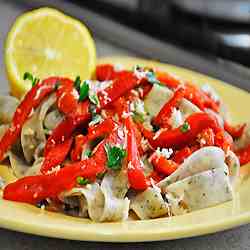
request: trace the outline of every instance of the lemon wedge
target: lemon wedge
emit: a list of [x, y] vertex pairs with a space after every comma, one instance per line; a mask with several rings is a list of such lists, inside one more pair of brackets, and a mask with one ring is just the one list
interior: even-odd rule
[[24, 14], [18, 17], [12, 27], [7, 37], [5, 45], [5, 64], [8, 78], [10, 82], [11, 93], [15, 96], [21, 98], [31, 87], [31, 82], [22, 80], [25, 72], [29, 72], [39, 79], [43, 79], [50, 76], [62, 76], [74, 79], [78, 74], [82, 79], [86, 79], [90, 78], [95, 68], [96, 60], [96, 51], [94, 42], [88, 30], [84, 24], [64, 14], [57, 10], [50, 8], [41, 8]]

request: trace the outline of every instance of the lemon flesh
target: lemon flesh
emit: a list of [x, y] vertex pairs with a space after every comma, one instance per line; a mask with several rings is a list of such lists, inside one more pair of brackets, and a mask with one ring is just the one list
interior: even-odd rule
[[26, 13], [18, 17], [7, 36], [5, 47], [5, 62], [7, 74], [10, 82], [11, 93], [19, 98], [25, 94], [31, 87], [31, 82], [22, 80], [25, 72], [29, 72], [39, 79], [43, 79], [52, 76], [62, 76], [74, 79], [78, 75], [83, 79], [89, 79], [95, 68], [96, 60], [96, 52], [94, 42], [87, 28], [80, 22], [54, 9], [48, 8], [41, 8], [36, 10]]

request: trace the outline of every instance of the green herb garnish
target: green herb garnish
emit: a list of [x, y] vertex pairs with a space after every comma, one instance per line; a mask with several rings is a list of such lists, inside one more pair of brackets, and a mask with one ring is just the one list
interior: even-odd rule
[[98, 114], [93, 114], [92, 117], [92, 119], [90, 123], [88, 124], [91, 126], [95, 125], [101, 122], [102, 120], [102, 116]]
[[87, 82], [88, 81], [84, 81], [82, 85], [80, 86], [79, 101], [83, 101], [88, 95], [89, 91], [89, 86]]
[[84, 153], [84, 157], [89, 158], [91, 156], [92, 152], [90, 149], [86, 149]]
[[107, 156], [108, 161], [107, 164], [108, 167], [114, 170], [118, 170], [121, 169], [121, 164], [122, 160], [126, 155], [126, 151], [123, 149], [119, 147], [115, 146], [112, 147], [108, 144], [106, 144], [105, 147], [105, 149]]
[[97, 95], [95, 94], [91, 95], [89, 95], [89, 100], [94, 104], [98, 106], [99, 104], [99, 100]]
[[180, 128], [181, 132], [184, 133], [186, 133], [189, 129], [190, 131], [190, 126], [188, 122], [185, 122]]
[[90, 181], [86, 178], [79, 176], [76, 178], [77, 183], [80, 185], [86, 185], [90, 183]]
[[81, 82], [80, 76], [77, 76], [74, 82], [74, 86], [78, 92], [79, 90], [80, 92]]
[[30, 73], [29, 72], [25, 72], [23, 76], [23, 80], [30, 80], [32, 84], [32, 87], [36, 85], [39, 81], [39, 79], [35, 77]]

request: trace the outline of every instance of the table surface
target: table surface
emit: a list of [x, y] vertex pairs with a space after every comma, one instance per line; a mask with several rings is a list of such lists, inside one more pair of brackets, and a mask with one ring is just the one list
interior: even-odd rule
[[[55, 250], [92, 249], [118, 249], [122, 250], [135, 249], [153, 250], [154, 249], [189, 250], [232, 250], [230, 249], [245, 250], [250, 249], [250, 225], [246, 225], [235, 229], [211, 235], [193, 238], [169, 241], [153, 242], [145, 243], [121, 244], [86, 242], [80, 242], [67, 240], [63, 240], [43, 237], [35, 236], [3, 229], [0, 229], [0, 249], [3, 250], [46, 250], [52, 249]], [[16, 19], [14, 18], [25, 10], [22, 6], [2, 0], [0, 0], [0, 50], [1, 48], [0, 57], [0, 92], [3, 93], [8, 91], [8, 86], [4, 70], [3, 55], [3, 45], [6, 34], [11, 24]], [[131, 52], [121, 48], [116, 47], [96, 37], [95, 38], [98, 56], [117, 55], [136, 55]]]

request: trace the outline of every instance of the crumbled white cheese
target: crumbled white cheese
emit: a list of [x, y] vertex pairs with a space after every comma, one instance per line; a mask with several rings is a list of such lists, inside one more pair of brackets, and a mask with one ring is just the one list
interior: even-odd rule
[[59, 165], [56, 166], [51, 169], [52, 170], [47, 171], [47, 174], [52, 174], [50, 173], [58, 172], [61, 168], [61, 166]]
[[169, 123], [173, 129], [178, 127], [182, 125], [184, 122], [181, 111], [176, 109], [175, 107], [172, 111], [169, 121]]
[[147, 71], [141, 70], [139, 69], [138, 71], [137, 67], [135, 67], [133, 73], [134, 71], [134, 75], [139, 79], [142, 79], [147, 77]]
[[160, 149], [159, 146], [156, 151], [156, 154], [159, 156], [163, 156], [167, 159], [169, 159], [173, 153], [173, 149], [171, 148], [167, 149], [169, 148], [164, 148]]

